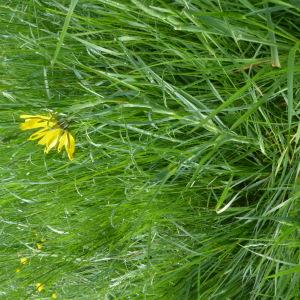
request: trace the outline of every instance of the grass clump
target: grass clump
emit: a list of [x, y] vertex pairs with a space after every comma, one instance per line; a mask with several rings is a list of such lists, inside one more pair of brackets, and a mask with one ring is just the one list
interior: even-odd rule
[[[68, 1], [40, 0], [20, 1], [10, 0], [0, 4], [1, 43], [0, 144], [1, 202], [1, 251], [0, 296], [6, 299], [40, 299], [49, 297], [63, 299], [297, 299], [299, 295], [299, 125], [299, 19], [300, 7], [297, 1], [205, 1], [120, 1], [96, 0]], [[41, 146], [26, 141], [27, 135], [19, 130], [20, 114], [46, 114], [49, 110], [62, 114], [71, 120], [69, 129], [76, 138], [75, 160], [69, 161], [66, 154], [51, 152], [45, 157]]]

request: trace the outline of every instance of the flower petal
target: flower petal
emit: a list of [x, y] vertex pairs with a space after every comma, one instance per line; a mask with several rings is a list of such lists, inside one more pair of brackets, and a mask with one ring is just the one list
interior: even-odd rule
[[32, 134], [28, 139], [29, 140], [35, 140], [41, 138], [47, 133], [48, 129], [49, 128], [44, 128]]
[[26, 120], [20, 125], [21, 130], [27, 130], [37, 128], [47, 128], [45, 127], [52, 128], [56, 126], [57, 126], [57, 121], [50, 113], [48, 116], [40, 115], [22, 115], [19, 117]]
[[46, 145], [47, 149], [46, 153], [48, 153], [52, 148], [56, 147], [58, 143], [63, 132], [63, 130], [59, 128], [59, 129], [52, 130], [56, 132], [53, 134], [57, 135]]
[[67, 142], [67, 131], [64, 131], [63, 135], [60, 137], [60, 140], [58, 146], [58, 152], [60, 152], [62, 148]]
[[45, 284], [39, 283], [36, 284], [36, 289], [38, 292], [42, 292], [45, 288]]
[[39, 128], [48, 127], [49, 125], [49, 121], [42, 121], [39, 119], [27, 119], [25, 122], [20, 125], [21, 130], [26, 130], [30, 129]]
[[56, 129], [48, 130], [43, 137], [38, 143], [38, 144], [42, 145], [46, 145], [45, 146], [44, 152], [47, 153], [53, 148], [55, 147], [59, 139], [62, 130], [60, 128]]
[[71, 133], [69, 132], [67, 132], [67, 138], [68, 142], [65, 144], [65, 148], [67, 153], [70, 160], [73, 160], [74, 153], [75, 151], [75, 140]]
[[41, 138], [39, 142], [38, 143], [38, 144], [43, 145], [48, 145], [46, 144], [54, 138], [52, 137], [56, 137], [53, 134], [53, 130], [47, 130], [44, 135], [42, 139]]

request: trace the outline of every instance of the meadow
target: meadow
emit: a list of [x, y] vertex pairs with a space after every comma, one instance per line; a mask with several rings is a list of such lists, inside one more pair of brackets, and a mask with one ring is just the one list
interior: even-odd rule
[[[0, 5], [0, 294], [0, 299], [85, 299], [89, 300], [136, 299], [171, 300], [300, 299], [299, 205], [300, 187], [300, 121], [300, 1], [210, 0], [1, 0]], [[46, 155], [41, 144], [27, 139], [35, 130], [24, 131], [20, 130], [21, 115], [49, 115], [56, 114], [76, 140], [74, 159], [70, 160], [66, 152], [53, 149]]]

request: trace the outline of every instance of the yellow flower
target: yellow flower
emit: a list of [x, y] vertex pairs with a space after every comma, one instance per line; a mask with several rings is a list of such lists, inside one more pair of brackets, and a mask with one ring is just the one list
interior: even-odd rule
[[41, 243], [36, 243], [36, 247], [38, 250], [42, 250], [43, 248], [43, 244]]
[[41, 128], [37, 132], [33, 133], [27, 140], [39, 140], [38, 144], [45, 146], [44, 151], [46, 154], [52, 149], [57, 147], [59, 153], [64, 146], [67, 153], [69, 159], [72, 160], [74, 156], [75, 148], [75, 140], [71, 133], [65, 128], [61, 128], [60, 124], [52, 114], [47, 115], [49, 116], [39, 115], [21, 115], [20, 118], [25, 119], [23, 123], [19, 126], [23, 130], [28, 130], [37, 128]]
[[55, 292], [53, 292], [51, 296], [51, 299], [57, 299], [57, 293]]
[[36, 290], [39, 292], [41, 292], [45, 289], [45, 285], [41, 283], [38, 283], [34, 286], [36, 286]]
[[20, 259], [20, 263], [23, 265], [27, 264], [29, 260], [27, 259], [29, 258], [23, 257], [21, 258]]
[[20, 270], [22, 269], [18, 268], [16, 269], [16, 273], [18, 273], [22, 271]]

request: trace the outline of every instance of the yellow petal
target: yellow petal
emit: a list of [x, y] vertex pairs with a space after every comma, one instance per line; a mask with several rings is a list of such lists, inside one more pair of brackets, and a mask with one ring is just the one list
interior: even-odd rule
[[43, 137], [38, 143], [38, 144], [42, 145], [46, 145], [51, 143], [53, 139], [56, 139], [54, 138], [58, 136], [57, 135], [60, 130], [61, 129], [49, 129], [51, 130], [46, 130], [46, 131]]
[[37, 283], [36, 286], [36, 288], [38, 292], [42, 292], [45, 288], [45, 285], [41, 283]]
[[65, 144], [67, 141], [67, 131], [64, 131], [64, 132], [60, 139], [58, 146], [58, 152], [60, 152], [62, 148]]
[[61, 135], [62, 131], [62, 129], [58, 128], [59, 129], [54, 129], [47, 131], [43, 137], [38, 143], [38, 144], [47, 146], [45, 148], [45, 153], [47, 153], [53, 148], [56, 146], [59, 139]]
[[23, 257], [21, 258], [20, 259], [20, 263], [23, 265], [27, 264], [29, 260], [27, 259], [29, 258]]
[[48, 127], [50, 122], [48, 121], [43, 121], [39, 119], [28, 119], [23, 123], [21, 123], [20, 128], [23, 130], [25, 130], [37, 128]]
[[48, 128], [44, 128], [32, 134], [28, 139], [29, 140], [35, 140], [41, 138], [48, 132]]
[[24, 123], [21, 124], [20, 127], [22, 130], [26, 130], [36, 128], [47, 127], [51, 128], [57, 125], [57, 122], [54, 117], [50, 114], [49, 116], [37, 115], [22, 115], [19, 117], [25, 119]]
[[53, 148], [56, 147], [58, 143], [63, 132], [63, 130], [59, 128], [60, 129], [54, 130], [52, 131], [56, 131], [56, 135], [51, 142], [50, 141], [48, 145], [47, 143], [47, 150], [46, 154], [47, 153]]
[[36, 247], [38, 250], [42, 250], [43, 248], [43, 244], [41, 243], [36, 243]]
[[65, 145], [66, 151], [70, 160], [74, 159], [73, 158], [73, 157], [75, 150], [75, 140], [71, 134], [72, 133], [67, 132], [67, 138], [68, 142]]

